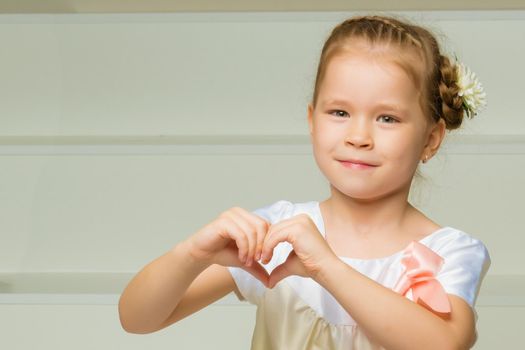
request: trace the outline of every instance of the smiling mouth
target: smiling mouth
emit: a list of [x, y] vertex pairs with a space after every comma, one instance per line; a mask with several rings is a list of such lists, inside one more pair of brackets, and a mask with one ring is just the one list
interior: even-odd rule
[[344, 167], [348, 168], [357, 169], [368, 169], [373, 168], [378, 166], [358, 161], [345, 161], [341, 160], [339, 161]]

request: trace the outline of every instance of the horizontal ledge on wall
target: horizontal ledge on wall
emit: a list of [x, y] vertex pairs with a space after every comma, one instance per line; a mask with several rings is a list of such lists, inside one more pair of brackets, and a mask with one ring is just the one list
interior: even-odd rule
[[[169, 135], [147, 136], [125, 136], [121, 135], [107, 136], [95, 136], [77, 135], [75, 136], [0, 136], [0, 156], [47, 155], [196, 155], [232, 154], [234, 155], [255, 154], [307, 155], [313, 153], [309, 135]], [[450, 154], [525, 154], [525, 135], [456, 135], [447, 136], [443, 145], [442, 152]]]
[[[25, 305], [38, 304], [63, 305], [114, 305], [118, 304], [120, 296], [128, 282], [133, 278], [134, 273], [62, 272], [36, 272], [32, 273], [0, 273], [0, 304], [21, 304]], [[248, 305], [247, 303], [241, 302], [231, 293], [214, 304], [216, 305]]]
[[[0, 304], [42, 304], [65, 305], [117, 305], [120, 295], [129, 281], [133, 278], [134, 274], [130, 273], [72, 273], [0, 273]], [[476, 305], [482, 307], [525, 306], [525, 275], [486, 275]], [[213, 304], [217, 306], [252, 306], [248, 303], [239, 301], [235, 294], [231, 293]]]
[[[0, 293], [0, 305], [4, 304], [5, 305], [118, 305], [120, 296], [120, 293], [116, 294], [90, 293], [78, 293], [74, 294], [70, 293]], [[242, 306], [249, 306], [249, 304], [238, 300], [234, 293], [231, 293], [213, 304], [217, 306], [225, 306], [229, 305]]]

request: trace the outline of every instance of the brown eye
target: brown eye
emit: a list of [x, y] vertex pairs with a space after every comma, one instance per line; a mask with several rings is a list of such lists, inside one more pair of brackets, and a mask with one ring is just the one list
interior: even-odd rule
[[329, 113], [334, 116], [339, 117], [344, 117], [348, 116], [348, 113], [344, 111], [340, 110], [332, 110], [334, 111], [330, 111]]
[[396, 123], [397, 121], [398, 120], [393, 117], [388, 115], [383, 115], [378, 118], [381, 119], [387, 123]]

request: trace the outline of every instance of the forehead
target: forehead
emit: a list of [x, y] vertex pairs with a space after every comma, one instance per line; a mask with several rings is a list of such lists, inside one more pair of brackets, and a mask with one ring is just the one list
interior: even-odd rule
[[330, 100], [340, 100], [347, 98], [364, 103], [385, 102], [391, 101], [408, 108], [417, 106], [420, 99], [420, 89], [416, 86], [416, 82], [400, 62], [407, 62], [392, 54], [396, 52], [389, 48], [367, 47], [353, 45], [351, 48], [346, 48], [328, 58], [326, 63], [324, 75], [319, 86], [318, 96], [319, 102]]

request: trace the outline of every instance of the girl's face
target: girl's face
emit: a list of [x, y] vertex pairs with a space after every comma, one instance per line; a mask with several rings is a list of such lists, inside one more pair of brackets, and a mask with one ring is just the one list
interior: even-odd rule
[[[391, 62], [367, 54], [365, 50], [359, 52], [355, 50], [351, 53], [332, 57], [328, 63], [318, 94], [316, 106], [308, 105], [308, 119], [312, 140], [314, 156], [318, 165], [333, 187], [345, 195], [356, 199], [373, 200], [401, 191], [407, 194], [418, 164], [425, 154], [432, 155], [429, 146], [436, 146], [434, 141], [429, 140], [433, 123], [429, 122], [423, 112], [419, 103], [420, 94], [412, 81], [402, 68]], [[441, 139], [445, 129], [440, 130]]]

